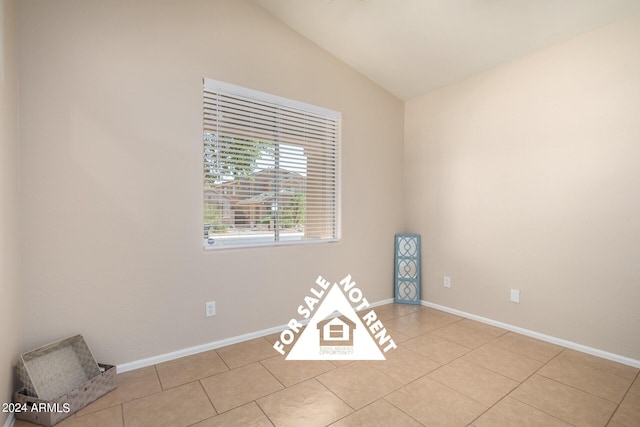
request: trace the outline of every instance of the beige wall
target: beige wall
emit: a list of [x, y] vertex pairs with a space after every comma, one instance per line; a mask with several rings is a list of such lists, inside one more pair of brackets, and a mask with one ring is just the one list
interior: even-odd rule
[[[351, 272], [372, 302], [392, 297], [393, 233], [403, 229], [402, 202], [403, 103], [252, 5], [243, 1], [73, 0], [42, 1], [24, 0], [20, 1], [20, 127], [23, 149], [23, 216], [24, 348], [31, 348], [81, 331], [101, 362], [123, 363], [286, 323], [320, 274], [336, 280]], [[213, 78], [341, 111], [343, 115], [342, 152], [343, 238], [341, 243], [207, 252], [202, 250], [202, 77]], [[203, 307], [206, 301], [216, 300], [218, 316], [206, 320]]]
[[[19, 271], [20, 262], [19, 231], [19, 166], [20, 162], [18, 136], [17, 107], [17, 87], [16, 13], [14, 0], [0, 0], [0, 186], [0, 327], [2, 328], [0, 344], [0, 402], [10, 402], [13, 389], [13, 368], [20, 349], [21, 339]], [[0, 424], [4, 424], [7, 414], [0, 413]]]
[[[407, 229], [423, 234], [423, 295], [425, 300], [640, 360], [640, 16], [604, 28], [405, 103], [405, 205]], [[509, 288], [521, 289], [521, 304], [509, 303]], [[444, 275], [452, 277], [452, 289], [442, 288]]]

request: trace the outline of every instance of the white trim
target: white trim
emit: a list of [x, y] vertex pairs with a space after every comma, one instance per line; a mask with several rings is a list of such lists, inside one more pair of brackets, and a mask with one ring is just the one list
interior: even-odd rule
[[117, 372], [121, 373], [153, 365], [172, 360], [200, 353], [218, 348], [269, 335], [283, 330], [288, 325], [283, 325], [220, 340], [209, 343], [183, 349], [135, 361], [117, 365]]
[[616, 354], [552, 336], [487, 318], [444, 306], [423, 300], [421, 300], [421, 305], [429, 307], [494, 326], [498, 327], [547, 342], [565, 347], [585, 353], [627, 365], [638, 368], [640, 368], [640, 360], [633, 359], [628, 357]]
[[394, 298], [387, 298], [389, 299], [382, 300], [374, 303], [370, 303], [370, 304], [367, 308], [377, 307], [378, 306], [392, 303], [394, 302]]
[[[271, 241], [263, 243], [237, 243], [219, 246], [212, 246], [206, 243], [204, 245], [203, 249], [204, 253], [214, 253], [218, 250], [235, 249], [242, 249], [266, 247], [279, 246], [303, 245], [310, 244], [339, 243], [341, 240], [339, 236], [338, 238], [316, 239], [285, 240], [275, 241]], [[230, 240], [238, 238], [240, 236], [234, 235], [230, 236]], [[240, 237], [254, 238], [256, 235], [250, 235], [248, 236], [242, 236]], [[272, 234], [268, 236], [273, 238]]]
[[340, 112], [326, 108], [287, 98], [264, 92], [232, 84], [208, 78], [203, 78], [203, 86], [206, 90], [216, 92], [221, 92], [269, 103], [281, 106], [309, 112], [340, 120], [342, 116]]
[[[142, 368], [192, 355], [257, 338], [263, 337], [275, 333], [280, 332], [289, 327], [286, 324], [281, 325], [249, 333], [212, 342], [167, 353], [117, 365], [117, 373], [121, 373]], [[367, 309], [394, 302], [393, 298], [382, 300], [368, 305]], [[300, 323], [304, 324], [308, 323], [309, 319], [299, 320]]]
[[9, 413], [9, 415], [4, 424], [4, 427], [13, 427], [15, 422], [15, 417], [14, 413]]

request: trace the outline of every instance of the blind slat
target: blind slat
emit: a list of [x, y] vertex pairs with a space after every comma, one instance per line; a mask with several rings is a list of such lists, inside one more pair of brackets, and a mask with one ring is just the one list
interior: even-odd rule
[[338, 146], [340, 134], [340, 114], [334, 111], [205, 79], [203, 98], [204, 196], [204, 217], [207, 247], [226, 247], [236, 245], [254, 245], [295, 241], [336, 241], [339, 237]]

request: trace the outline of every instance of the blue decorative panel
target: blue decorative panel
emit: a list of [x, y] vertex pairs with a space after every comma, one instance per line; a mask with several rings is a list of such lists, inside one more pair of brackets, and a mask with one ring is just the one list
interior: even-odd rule
[[395, 303], [420, 304], [420, 235], [416, 234], [395, 234]]

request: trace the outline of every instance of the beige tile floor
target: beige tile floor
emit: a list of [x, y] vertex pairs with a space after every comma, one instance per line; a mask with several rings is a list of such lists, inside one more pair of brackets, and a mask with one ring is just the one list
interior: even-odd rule
[[[400, 347], [387, 354], [387, 360], [371, 362], [286, 361], [271, 348], [276, 334], [118, 375], [118, 388], [58, 425], [62, 427], [139, 427], [287, 426], [302, 427], [325, 426], [472, 426], [476, 427], [515, 426], [640, 426], [640, 381], [638, 369], [585, 354], [425, 307], [390, 304], [374, 309]], [[26, 427], [32, 424], [17, 420], [15, 427]]]

